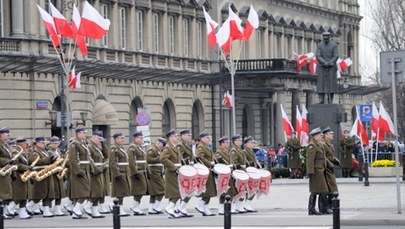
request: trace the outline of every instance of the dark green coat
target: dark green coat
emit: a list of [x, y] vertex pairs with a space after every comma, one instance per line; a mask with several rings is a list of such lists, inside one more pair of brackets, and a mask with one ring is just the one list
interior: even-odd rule
[[[0, 193], [0, 199], [5, 200], [13, 199], [12, 198], [12, 190], [11, 179], [10, 175], [2, 176], [0, 174], [0, 188], [1, 186]], [[11, 158], [11, 153], [8, 148], [8, 144], [3, 142], [0, 139], [0, 168], [2, 168], [8, 164], [12, 157]]]
[[[203, 144], [202, 142], [198, 144], [197, 149], [197, 157], [201, 160], [204, 165], [210, 169], [214, 164], [214, 157], [213, 153], [207, 144]], [[217, 195], [215, 181], [211, 171], [210, 171], [208, 179], [206, 185], [206, 191], [199, 196], [201, 197], [213, 197]]]
[[161, 153], [159, 149], [154, 145], [147, 152], [147, 161], [149, 173], [149, 178], [148, 187], [149, 195], [154, 196], [159, 195], [163, 195], [165, 192], [165, 183], [163, 177], [163, 165], [161, 164], [160, 157]]
[[334, 150], [333, 144], [329, 141], [325, 139], [324, 138], [324, 143], [325, 153], [327, 160], [327, 162], [326, 167], [327, 165], [326, 174], [326, 178], [329, 189], [331, 193], [336, 192], [338, 192], [338, 189], [336, 181], [336, 177], [334, 171], [334, 165], [333, 163], [336, 159], [335, 155]]
[[[128, 163], [128, 156], [124, 148], [118, 145], [119, 144], [114, 144], [110, 150], [109, 161], [109, 165], [111, 177], [112, 182], [111, 183], [112, 188], [111, 189], [111, 197], [121, 197], [130, 196], [131, 190], [129, 165], [120, 165], [117, 163]], [[122, 179], [118, 180], [116, 179], [121, 175]]]
[[258, 164], [257, 162], [256, 155], [252, 149], [245, 148], [244, 150], [243, 150], [246, 155], [246, 159], [248, 164], [250, 165], [248, 166], [252, 166], [254, 164]]
[[[66, 197], [66, 193], [64, 185], [63, 180], [59, 179], [57, 176], [57, 174], [53, 174], [55, 175], [52, 175], [52, 178], [54, 185], [55, 199], [61, 199]], [[58, 157], [62, 157], [61, 152], [58, 150], [55, 151], [49, 150], [48, 153], [50, 155], [54, 154], [55, 155]]]
[[165, 197], [169, 199], [176, 198], [180, 198], [180, 194], [179, 190], [177, 170], [180, 166], [181, 162], [181, 157], [180, 153], [176, 147], [172, 145], [169, 141], [163, 150], [162, 154], [160, 156], [161, 163], [165, 166]]
[[146, 195], [147, 193], [147, 171], [146, 154], [141, 146], [135, 144], [131, 144], [128, 149], [127, 153], [128, 153], [130, 173], [131, 175], [131, 179], [132, 195], [135, 196]]
[[[232, 165], [231, 157], [230, 152], [221, 148], [220, 148], [216, 151], [215, 156], [216, 159], [219, 163], [227, 165]], [[229, 187], [228, 191], [224, 194], [222, 196], [230, 195], [232, 197], [236, 195], [237, 193], [237, 191], [233, 181], [230, 179], [229, 183]]]
[[296, 169], [300, 166], [302, 162], [300, 157], [299, 156], [299, 151], [301, 147], [301, 146], [300, 142], [298, 138], [289, 138], [286, 143], [286, 147], [288, 154], [289, 158], [288, 163], [288, 167], [292, 169]]
[[188, 143], [181, 139], [179, 144], [176, 146], [178, 149], [183, 159], [189, 159], [191, 162], [194, 158], [193, 156], [191, 144]]
[[89, 148], [90, 151], [90, 155], [94, 163], [91, 168], [92, 172], [91, 181], [91, 187], [90, 198], [100, 198], [104, 197], [104, 188], [105, 188], [103, 171], [107, 171], [107, 164], [104, 163], [105, 159], [103, 154], [100, 148], [94, 142], [90, 141]]
[[13, 197], [11, 198], [15, 201], [22, 200], [26, 200], [29, 198], [28, 193], [28, 186], [30, 185], [30, 181], [24, 182], [21, 180], [21, 176], [24, 172], [28, 170], [30, 165], [29, 160], [29, 153], [25, 151], [21, 154], [17, 160], [16, 164], [18, 165], [18, 168], [16, 172], [15, 171], [16, 178], [12, 183]]
[[[31, 198], [34, 199], [48, 199], [55, 198], [54, 185], [52, 177], [48, 177], [39, 182], [35, 180], [33, 182], [31, 193]], [[36, 158], [35, 153], [39, 155], [40, 159], [36, 165], [37, 166], [47, 166], [51, 164], [51, 162], [50, 155], [46, 151], [41, 149], [37, 147], [34, 147], [34, 154], [31, 154], [29, 158], [30, 163], [32, 163]], [[41, 169], [35, 169], [35, 171], [41, 171], [42, 167]]]
[[341, 154], [340, 163], [341, 161], [342, 168], [347, 169], [351, 169], [353, 168], [352, 157], [352, 151], [353, 147], [355, 144], [354, 140], [350, 137], [349, 137], [342, 139], [339, 146]]
[[309, 191], [315, 194], [324, 193], [328, 193], [329, 191], [325, 176], [326, 165], [325, 154], [323, 146], [321, 142], [316, 142], [316, 140], [312, 139], [308, 146], [307, 151], [306, 165], [307, 169], [307, 173], [309, 177]]
[[110, 196], [111, 194], [110, 189], [111, 185], [110, 176], [110, 171], [108, 167], [109, 161], [108, 162], [109, 154], [109, 150], [106, 144], [102, 142], [101, 145], [101, 150], [104, 157], [104, 158], [103, 162], [107, 164], [107, 169], [104, 170], [103, 175], [103, 181], [104, 185], [103, 192], [104, 196]]
[[[68, 155], [69, 159], [70, 183], [70, 194], [72, 199], [85, 198], [90, 198], [90, 187], [91, 189], [90, 180], [90, 164], [88, 163], [90, 160], [90, 153], [86, 142], [82, 142], [77, 138], [73, 140], [69, 146], [69, 150]], [[82, 177], [79, 177], [78, 174], [82, 174]], [[82, 161], [82, 163], [79, 162]]]
[[236, 145], [231, 149], [230, 153], [232, 161], [234, 165], [240, 165], [244, 170], [246, 167], [247, 160], [246, 155], [240, 147], [237, 147]]

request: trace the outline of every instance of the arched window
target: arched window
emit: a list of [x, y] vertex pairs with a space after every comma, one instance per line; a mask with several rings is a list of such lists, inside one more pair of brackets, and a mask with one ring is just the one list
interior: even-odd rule
[[172, 100], [171, 99], [167, 99], [163, 105], [162, 122], [162, 134], [163, 136], [170, 130], [175, 128], [176, 126], [176, 121], [174, 104]]
[[201, 100], [196, 100], [193, 105], [192, 112], [192, 135], [194, 138], [198, 136], [198, 134], [204, 131], [204, 119], [203, 114], [204, 114], [202, 105], [200, 101]]
[[129, 122], [129, 133], [131, 137], [136, 131], [137, 124], [135, 118], [138, 113], [143, 110], [143, 104], [141, 99], [139, 98], [141, 97], [136, 97], [132, 100], [131, 104]]
[[252, 112], [249, 106], [250, 105], [245, 105], [243, 109], [242, 118], [242, 136], [245, 137], [251, 135], [253, 135], [253, 117]]

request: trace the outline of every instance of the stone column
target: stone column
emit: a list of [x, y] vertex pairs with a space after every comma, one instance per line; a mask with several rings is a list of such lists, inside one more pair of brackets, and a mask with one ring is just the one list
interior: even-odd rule
[[12, 1], [11, 2], [11, 11], [12, 17], [11, 24], [12, 22], [11, 36], [14, 37], [24, 37], [24, 16], [23, 0], [14, 0]]

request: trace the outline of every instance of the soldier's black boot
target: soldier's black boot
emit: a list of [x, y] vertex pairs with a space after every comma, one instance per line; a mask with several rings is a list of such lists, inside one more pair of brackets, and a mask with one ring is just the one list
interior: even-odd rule
[[322, 215], [317, 211], [315, 210], [316, 198], [316, 194], [310, 194], [308, 205], [308, 215]]
[[319, 102], [320, 104], [324, 104], [325, 102], [325, 94], [324, 93], [320, 93], [319, 96]]
[[332, 214], [332, 210], [328, 207], [328, 202], [326, 194], [319, 194], [318, 204], [319, 208], [319, 212], [322, 214]]
[[328, 208], [331, 209], [332, 209], [332, 204], [333, 194], [331, 193], [329, 194], [327, 194], [327, 198]]

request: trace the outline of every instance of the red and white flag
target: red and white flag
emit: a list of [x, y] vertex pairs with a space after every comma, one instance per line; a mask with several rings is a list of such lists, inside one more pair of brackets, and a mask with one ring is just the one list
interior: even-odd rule
[[317, 59], [315, 58], [317, 57], [314, 57], [310, 59], [309, 64], [309, 69], [310, 75], [314, 75], [316, 73], [317, 67], [319, 63]]
[[293, 57], [294, 59], [297, 63], [297, 72], [301, 72], [302, 67], [306, 66], [308, 64], [308, 60], [309, 60], [315, 56], [314, 53], [311, 52], [306, 54], [298, 55], [297, 53], [293, 52]]
[[40, 13], [46, 28], [51, 39], [52, 43], [55, 48], [60, 44], [61, 39], [59, 35], [57, 33], [54, 21], [51, 15], [49, 14], [38, 5], [37, 6]]
[[259, 26], [259, 18], [257, 13], [254, 9], [252, 5], [251, 4], [248, 17], [244, 31], [244, 36], [243, 40], [249, 40], [250, 37], [254, 29], [257, 29]]
[[50, 9], [55, 25], [57, 34], [60, 35], [71, 38], [74, 38], [69, 22], [67, 20], [49, 0], [49, 2]]
[[218, 31], [216, 35], [216, 39], [219, 46], [223, 51], [226, 54], [224, 55], [228, 55], [230, 53], [230, 49], [232, 40], [230, 34], [230, 19], [228, 18], [222, 25], [220, 29]]
[[81, 88], [81, 83], [80, 79], [81, 75], [81, 72], [79, 72], [76, 76], [75, 70], [75, 66], [74, 66], [71, 71], [69, 75], [68, 86], [70, 88], [75, 89], [77, 88]]
[[215, 45], [217, 42], [216, 38], [215, 29], [218, 25], [218, 23], [214, 21], [206, 11], [204, 6], [203, 5], [203, 10], [206, 22], [206, 26], [208, 37], [208, 42], [212, 50], [213, 48], [214, 50]]
[[344, 60], [343, 60], [339, 58], [336, 63], [337, 65], [338, 70], [337, 71], [337, 78], [340, 78], [341, 76], [341, 72], [346, 72], [348, 68], [348, 67], [352, 65], [352, 61], [349, 56], [349, 58], [348, 58]]
[[395, 136], [394, 126], [392, 121], [390, 117], [384, 107], [381, 101], [380, 100], [379, 115], [379, 120], [380, 134], [384, 135], [386, 133], [390, 133]]
[[291, 137], [292, 133], [293, 130], [294, 132], [294, 129], [289, 120], [288, 117], [285, 112], [283, 108], [282, 104], [280, 104], [281, 107], [282, 119], [284, 130], [285, 136], [287, 137]]
[[227, 108], [231, 108], [232, 106], [232, 102], [233, 98], [232, 95], [229, 94], [229, 91], [227, 91], [224, 93], [223, 106], [224, 104]]
[[72, 31], [73, 33], [78, 47], [83, 56], [87, 56], [88, 55], [88, 51], [86, 43], [85, 38], [84, 36], [79, 34], [79, 30], [81, 22], [81, 19], [79, 11], [74, 3], [73, 7], [72, 24]]
[[97, 10], [86, 1], [84, 1], [84, 2], [81, 21], [79, 30], [79, 34], [83, 35], [83, 36], [95, 39], [100, 39], [108, 32], [110, 24], [110, 20], [106, 19], [101, 15], [97, 12]]
[[309, 129], [308, 116], [308, 112], [305, 106], [306, 105], [302, 105], [302, 111], [301, 115], [302, 119], [301, 126], [301, 136], [300, 141], [301, 145], [306, 146], [309, 144]]
[[302, 123], [302, 118], [301, 113], [297, 104], [296, 111], [296, 128], [297, 138], [300, 139], [301, 139]]
[[229, 17], [228, 15], [230, 30], [230, 36], [232, 40], [239, 40], [243, 39], [244, 35], [244, 30], [242, 26], [242, 20], [235, 14], [231, 8], [231, 4], [229, 4]]
[[356, 108], [357, 114], [357, 116], [355, 121], [353, 124], [352, 128], [350, 132], [350, 136], [352, 136], [354, 135], [361, 139], [363, 145], [369, 145], [369, 141], [366, 130], [363, 125], [360, 119], [359, 113]]
[[373, 101], [372, 107], [372, 111], [371, 128], [372, 138], [377, 140], [378, 141], [384, 141], [385, 137], [383, 133], [382, 135], [380, 130], [379, 123], [379, 113], [376, 106], [374, 102]]

